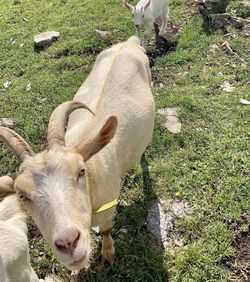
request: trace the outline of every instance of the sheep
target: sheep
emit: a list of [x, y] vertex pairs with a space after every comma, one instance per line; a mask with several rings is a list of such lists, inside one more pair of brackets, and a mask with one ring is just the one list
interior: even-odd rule
[[167, 22], [169, 18], [169, 0], [140, 0], [137, 4], [136, 6], [133, 6], [124, 1], [123, 6], [131, 12], [133, 16], [134, 24], [137, 29], [138, 33], [140, 33], [140, 29], [143, 25], [145, 28], [145, 30], [143, 34], [143, 47], [146, 48], [147, 46], [147, 36], [152, 32], [154, 25], [156, 19], [159, 18], [161, 19], [161, 26], [159, 31], [159, 35], [164, 35], [165, 30], [167, 26]]
[[[13, 188], [14, 183], [12, 178], [8, 176], [0, 177], [0, 282], [40, 282], [44, 281], [43, 278], [39, 280], [30, 263], [27, 234], [26, 216], [20, 205]], [[60, 281], [51, 276], [46, 278], [45, 282], [60, 282]]]
[[112, 221], [119, 194], [121, 179], [128, 169], [138, 161], [151, 140], [154, 125], [155, 113], [154, 99], [151, 90], [151, 76], [148, 59], [137, 37], [133, 36], [126, 41], [115, 45], [99, 54], [91, 72], [74, 97], [72, 101], [64, 102], [55, 109], [50, 117], [47, 134], [48, 148], [40, 153], [35, 154], [27, 143], [14, 131], [4, 127], [0, 127], [0, 137], [12, 150], [22, 163], [17, 177], [14, 184], [14, 188], [22, 204], [30, 214], [34, 220], [60, 262], [69, 270], [78, 271], [88, 265], [91, 252], [91, 243], [90, 228], [98, 227], [103, 237], [102, 244], [102, 262], [113, 262], [115, 257], [114, 243], [111, 235]]

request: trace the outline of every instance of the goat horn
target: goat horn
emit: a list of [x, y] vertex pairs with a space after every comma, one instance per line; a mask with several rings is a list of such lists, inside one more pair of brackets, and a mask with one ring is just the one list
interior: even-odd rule
[[14, 131], [8, 128], [0, 126], [0, 137], [12, 151], [19, 161], [22, 162], [27, 156], [31, 156], [35, 154], [27, 142]]
[[64, 146], [65, 144], [65, 127], [70, 114], [74, 111], [74, 110], [82, 108], [86, 109], [94, 115], [94, 113], [90, 110], [88, 106], [83, 103], [75, 101], [70, 101], [63, 103], [56, 108], [53, 112], [51, 116], [49, 121], [47, 138], [48, 144], [48, 150], [55, 146]]

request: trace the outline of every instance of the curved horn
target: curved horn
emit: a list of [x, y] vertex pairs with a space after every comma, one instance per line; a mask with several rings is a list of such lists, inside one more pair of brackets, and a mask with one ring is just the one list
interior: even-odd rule
[[63, 103], [56, 108], [53, 112], [51, 116], [49, 121], [47, 138], [49, 151], [52, 147], [57, 146], [64, 146], [65, 144], [65, 127], [69, 116], [74, 110], [82, 108], [86, 109], [94, 115], [94, 114], [88, 107], [88, 106], [83, 103], [75, 101], [70, 101]]
[[4, 127], [0, 127], [0, 137], [12, 151], [19, 161], [22, 162], [27, 156], [31, 156], [35, 154], [27, 142], [14, 131], [8, 128]]

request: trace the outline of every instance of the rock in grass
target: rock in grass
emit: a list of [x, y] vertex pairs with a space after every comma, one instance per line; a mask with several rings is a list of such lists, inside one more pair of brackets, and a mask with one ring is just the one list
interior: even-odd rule
[[240, 2], [236, 10], [237, 15], [241, 17], [246, 18], [250, 16], [250, 1], [246, 1], [244, 2]]
[[36, 47], [41, 47], [39, 48], [46, 47], [47, 47], [52, 44], [52, 42], [56, 40], [60, 37], [60, 33], [55, 31], [47, 31], [34, 36], [34, 42]]
[[112, 32], [103, 30], [95, 29], [96, 34], [103, 38], [108, 36], [112, 34], [110, 33]]
[[10, 127], [14, 125], [13, 119], [11, 118], [2, 118], [2, 120], [0, 120], [0, 126], [5, 126]]
[[243, 99], [241, 99], [240, 102], [241, 105], [246, 106], [250, 106], [250, 101]]
[[157, 201], [153, 203], [148, 212], [147, 223], [147, 229], [150, 234], [159, 242], [163, 244], [164, 248], [165, 247], [165, 243], [167, 240], [168, 236], [167, 236], [170, 230], [173, 230], [173, 224], [172, 217], [170, 217], [165, 213], [161, 204]]
[[225, 81], [222, 85], [221, 83], [221, 87], [222, 91], [228, 92], [229, 93], [234, 91], [235, 87], [234, 87], [227, 81]]
[[205, 8], [209, 8], [213, 6], [211, 5], [218, 4], [224, 1], [225, 0], [195, 0], [193, 1], [200, 5], [204, 5], [207, 7]]
[[209, 17], [212, 23], [215, 27], [216, 28], [220, 28], [229, 26], [233, 26], [234, 28], [241, 29], [248, 23], [248, 21], [243, 19], [239, 18], [233, 16], [228, 13], [221, 13], [217, 14], [211, 14], [210, 17]]
[[149, 233], [153, 236], [155, 240], [159, 243], [165, 248], [171, 248], [178, 247], [183, 245], [182, 240], [175, 227], [177, 219], [183, 218], [187, 216], [192, 214], [192, 211], [187, 202], [176, 200], [170, 201], [162, 200], [158, 201], [154, 201], [148, 212], [147, 223], [147, 229]]
[[158, 110], [157, 113], [164, 117], [165, 121], [164, 125], [167, 130], [171, 132], [171, 133], [176, 134], [181, 132], [181, 123], [178, 118], [178, 113], [177, 115], [178, 108], [165, 108]]
[[7, 81], [3, 83], [4, 88], [6, 89], [10, 87], [11, 83], [10, 81]]
[[28, 83], [26, 89], [26, 91], [30, 91], [31, 89], [31, 83]]

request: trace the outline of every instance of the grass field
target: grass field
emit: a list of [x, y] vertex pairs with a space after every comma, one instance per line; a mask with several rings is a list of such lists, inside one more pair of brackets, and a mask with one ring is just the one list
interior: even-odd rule
[[[236, 267], [234, 263], [239, 251], [235, 242], [240, 239], [249, 235], [250, 197], [250, 107], [244, 107], [239, 104], [241, 98], [250, 100], [250, 85], [245, 82], [249, 77], [250, 40], [234, 29], [229, 28], [227, 33], [214, 29], [204, 22], [192, 0], [170, 0], [170, 21], [180, 24], [181, 28], [172, 40], [176, 46], [173, 50], [155, 59], [152, 71], [154, 82], [153, 92], [155, 97], [157, 110], [164, 107], [180, 107], [180, 119], [182, 123], [182, 133], [174, 135], [164, 130], [162, 118], [157, 117], [153, 140], [146, 153], [151, 180], [150, 184], [143, 182], [143, 174], [139, 165], [131, 170], [124, 180], [121, 196], [129, 205], [125, 207], [118, 207], [118, 212], [115, 219], [114, 234], [117, 257], [116, 262], [101, 269], [99, 254], [100, 245], [97, 239], [97, 247], [90, 270], [81, 272], [77, 277], [71, 277], [67, 271], [60, 266], [30, 222], [31, 255], [34, 268], [41, 277], [54, 271], [66, 281], [177, 281], [183, 282], [214, 281], [250, 281], [246, 277], [250, 262], [243, 257]], [[127, 38], [134, 33], [131, 15], [122, 6], [120, 0], [57, 0], [45, 1], [21, 0], [16, 4], [11, 1], [0, 1], [0, 118], [13, 118], [13, 128], [27, 140], [37, 152], [46, 147], [46, 131], [49, 117], [52, 111], [58, 104], [72, 98], [92, 68], [97, 53], [109, 46]], [[176, 192], [180, 199], [186, 200], [193, 209], [193, 215], [178, 222], [176, 228], [184, 241], [184, 246], [170, 250], [160, 251], [153, 247], [145, 225], [148, 208], [152, 199], [163, 197], [170, 200], [176, 198]], [[33, 44], [33, 35], [46, 30], [55, 30], [61, 33], [59, 40], [46, 50], [36, 53]], [[18, 164], [12, 155], [5, 146], [1, 146], [0, 155], [0, 173], [3, 175], [18, 168]], [[116, 31], [108, 38], [100, 38], [95, 33], [95, 29]], [[227, 80], [234, 88], [232, 92], [223, 91], [221, 86]], [[225, 41], [229, 43], [234, 53], [229, 52], [221, 46]], [[118, 231], [124, 227], [128, 232], [120, 239]], [[237, 4], [238, 0], [228, 1], [227, 10]], [[12, 82], [7, 89], [2, 85], [7, 81]], [[27, 86], [30, 82], [32, 88], [27, 92]]]

